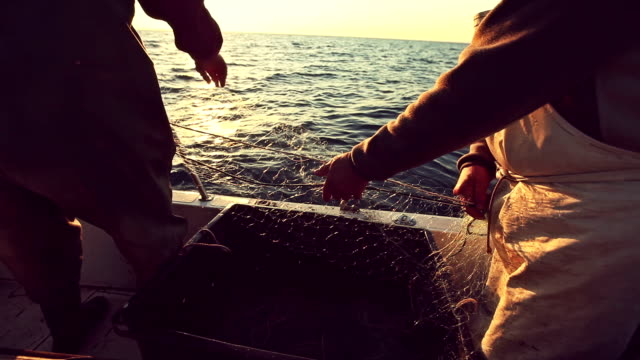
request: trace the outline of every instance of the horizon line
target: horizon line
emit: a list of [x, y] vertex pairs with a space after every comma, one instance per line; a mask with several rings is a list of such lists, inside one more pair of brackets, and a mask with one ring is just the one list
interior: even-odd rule
[[[225, 33], [256, 34], [263, 35], [275, 35], [298, 36], [325, 37], [350, 38], [366, 39], [377, 40], [396, 40], [405, 41], [428, 42], [442, 43], [455, 44], [464, 44], [468, 46], [469, 42], [454, 41], [434, 40], [411, 39], [393, 38], [375, 37], [371, 37], [351, 35], [336, 35], [314, 34], [299, 34], [287, 33], [267, 32], [245, 31], [222, 31], [223, 35]], [[169, 29], [157, 28], [136, 28], [136, 31], [150, 31], [173, 32], [169, 27]]]

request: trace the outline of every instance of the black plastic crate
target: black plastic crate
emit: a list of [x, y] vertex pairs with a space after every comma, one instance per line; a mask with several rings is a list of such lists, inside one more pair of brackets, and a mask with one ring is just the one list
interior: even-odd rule
[[432, 238], [424, 230], [304, 212], [236, 204], [225, 209], [185, 245], [182, 253], [151, 285], [137, 293], [122, 312], [122, 322], [127, 326], [129, 334], [138, 340], [145, 359], [236, 359], [409, 360], [450, 358], [458, 345], [452, 330], [453, 319], [443, 310], [444, 288], [433, 281], [436, 269]]

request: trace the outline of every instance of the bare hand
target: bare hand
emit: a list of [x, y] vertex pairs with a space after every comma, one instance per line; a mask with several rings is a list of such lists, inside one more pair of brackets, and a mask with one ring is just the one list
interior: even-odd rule
[[227, 65], [224, 59], [221, 55], [218, 54], [208, 59], [195, 59], [196, 69], [200, 74], [205, 81], [209, 84], [213, 81], [216, 87], [224, 87], [226, 83], [227, 73]]
[[326, 177], [323, 189], [323, 200], [328, 201], [332, 199], [341, 200], [360, 199], [369, 181], [363, 178], [356, 173], [349, 153], [345, 153], [335, 157], [314, 172], [315, 175]]
[[456, 185], [453, 190], [453, 194], [458, 196], [463, 200], [472, 204], [465, 207], [465, 211], [471, 216], [477, 219], [484, 219], [489, 200], [487, 195], [487, 191], [490, 183], [493, 178], [486, 167], [479, 165], [472, 165], [463, 168], [461, 172]]

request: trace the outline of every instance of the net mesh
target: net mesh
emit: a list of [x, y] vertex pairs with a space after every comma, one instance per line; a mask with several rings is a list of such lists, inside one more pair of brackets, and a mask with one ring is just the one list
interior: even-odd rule
[[[433, 323], [446, 329], [455, 346], [447, 345], [446, 353], [438, 355], [439, 359], [470, 359], [478, 356], [471, 345], [469, 319], [478, 306], [478, 301], [486, 279], [488, 258], [482, 236], [486, 233], [486, 224], [464, 216], [463, 203], [451, 196], [451, 187], [436, 182], [418, 171], [403, 174], [401, 178], [371, 184], [358, 205], [360, 212], [346, 211], [336, 217], [327, 215], [308, 216], [304, 212], [290, 211], [283, 214], [270, 214], [282, 209], [264, 207], [257, 211], [235, 211], [230, 216], [243, 228], [256, 230], [258, 234], [295, 254], [320, 257], [343, 268], [364, 276], [389, 276], [403, 281], [410, 289], [414, 324]], [[172, 178], [175, 188], [194, 190], [189, 171], [197, 174], [209, 194], [226, 195], [256, 199], [268, 205], [284, 202], [303, 204], [327, 205], [321, 199], [322, 180], [311, 173], [324, 162], [350, 147], [330, 146], [325, 141], [303, 127], [280, 122], [257, 126], [250, 120], [255, 111], [232, 92], [218, 92], [213, 105], [202, 116], [174, 120], [174, 130], [179, 142]], [[439, 215], [455, 220], [444, 222], [446, 228], [435, 231], [414, 226], [409, 220], [422, 216]], [[366, 216], [367, 210], [383, 210], [388, 220], [372, 227]], [[288, 234], [284, 237], [273, 238], [273, 234]]]

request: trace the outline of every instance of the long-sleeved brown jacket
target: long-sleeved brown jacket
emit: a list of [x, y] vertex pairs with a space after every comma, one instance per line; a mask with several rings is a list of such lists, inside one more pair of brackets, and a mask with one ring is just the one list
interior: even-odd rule
[[[0, 14], [5, 14], [0, 24], [0, 64], [9, 64], [2, 69], [31, 68], [36, 62], [38, 67], [63, 65], [83, 58], [90, 62], [113, 65], [124, 60], [113, 58], [122, 54], [117, 44], [96, 44], [97, 38], [104, 42], [108, 38], [101, 35], [105, 32], [123, 31], [126, 25], [130, 25], [134, 15], [135, 0], [76, 0], [54, 1], [33, 0], [29, 1], [0, 1]], [[172, 27], [177, 48], [190, 54], [193, 58], [200, 59], [212, 56], [219, 52], [223, 42], [220, 28], [210, 15], [202, 0], [139, 0], [140, 5], [149, 16], [165, 21]]]
[[[204, 5], [203, 0], [138, 0], [145, 12], [150, 16], [157, 19], [166, 21], [172, 27], [177, 48], [188, 53], [195, 58], [206, 58], [219, 53], [223, 41], [220, 29]], [[133, 16], [133, 4], [135, 0], [119, 0], [126, 2], [127, 8], [131, 9], [131, 19]]]
[[637, 6], [633, 0], [591, 0], [587, 1], [569, 0], [503, 0], [481, 23], [471, 43], [464, 51], [457, 66], [440, 77], [434, 87], [423, 94], [396, 119], [383, 126], [375, 135], [354, 147], [350, 153], [357, 172], [368, 179], [383, 179], [470, 144], [495, 132], [546, 103], [553, 103], [579, 129], [594, 137], [598, 137], [597, 117], [591, 102], [594, 74], [600, 65], [638, 44], [637, 32], [634, 28]]

